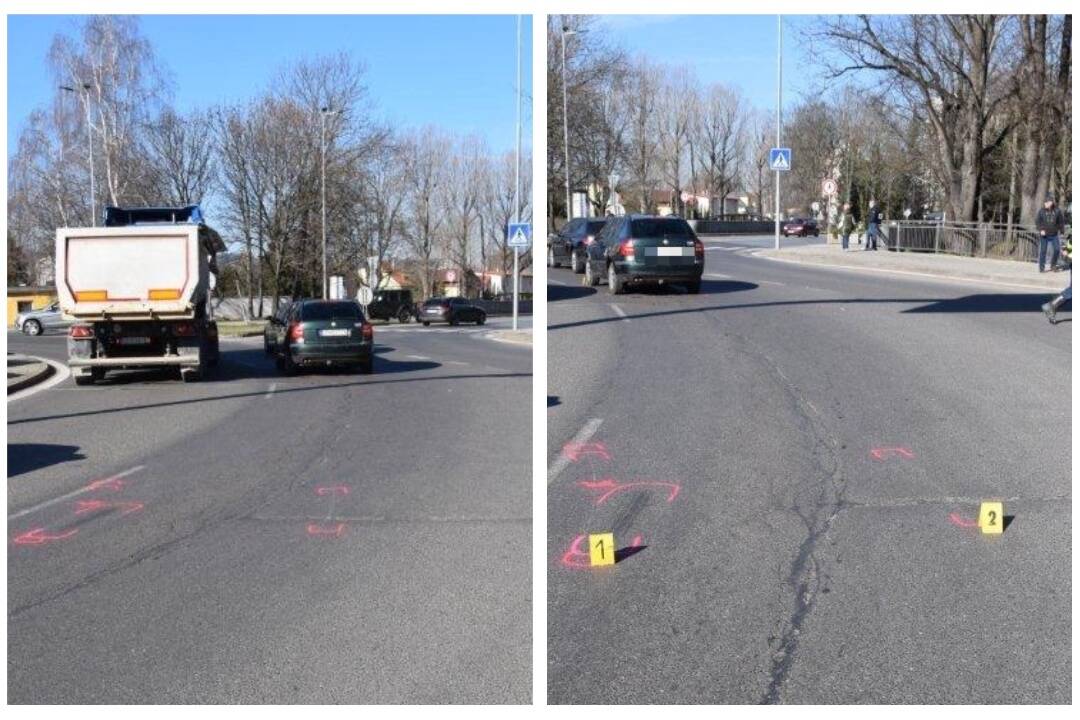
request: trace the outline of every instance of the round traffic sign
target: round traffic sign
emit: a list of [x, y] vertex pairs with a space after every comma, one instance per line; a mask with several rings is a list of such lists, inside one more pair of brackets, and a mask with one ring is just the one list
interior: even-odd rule
[[824, 180], [822, 184], [822, 193], [827, 196], [832, 196], [836, 195], [838, 189], [836, 181], [830, 178]]

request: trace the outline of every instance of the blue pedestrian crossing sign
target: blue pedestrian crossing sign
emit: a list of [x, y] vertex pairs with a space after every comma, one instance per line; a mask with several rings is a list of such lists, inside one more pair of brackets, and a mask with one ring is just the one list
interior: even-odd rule
[[771, 148], [769, 158], [770, 169], [774, 171], [791, 171], [791, 148]]
[[508, 226], [508, 238], [507, 242], [509, 247], [518, 248], [526, 248], [530, 246], [531, 230], [531, 223], [510, 223]]

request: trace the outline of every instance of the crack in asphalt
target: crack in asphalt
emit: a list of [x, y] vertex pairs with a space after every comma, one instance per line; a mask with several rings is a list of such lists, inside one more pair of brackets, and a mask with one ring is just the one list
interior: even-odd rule
[[[840, 443], [826, 428], [820, 413], [783, 372], [776, 361], [748, 338], [738, 337], [740, 341], [771, 370], [778, 386], [791, 398], [792, 406], [803, 427], [803, 434], [813, 439], [813, 459], [819, 470], [817, 477], [796, 488], [790, 511], [797, 515], [807, 532], [790, 565], [784, 584], [791, 590], [793, 607], [789, 616], [778, 621], [778, 629], [770, 639], [772, 653], [768, 684], [760, 700], [760, 704], [776, 704], [781, 702], [781, 691], [795, 662], [801, 633], [806, 621], [813, 611], [828, 579], [818, 555], [819, 542], [827, 536], [832, 523], [847, 506], [845, 498], [846, 483], [838, 450]], [[810, 497], [799, 500], [803, 492], [810, 492]]]

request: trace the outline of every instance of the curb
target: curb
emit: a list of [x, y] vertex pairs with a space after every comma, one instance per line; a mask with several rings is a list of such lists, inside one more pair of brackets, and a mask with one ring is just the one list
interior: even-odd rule
[[492, 341], [524, 347], [533, 347], [532, 333], [530, 331], [528, 340], [517, 340], [498, 336], [497, 332], [488, 333], [484, 335], [485, 338]]
[[44, 381], [54, 374], [56, 371], [53, 365], [44, 359], [31, 356], [25, 356], [41, 362], [45, 366], [35, 374], [27, 376], [18, 380], [13, 383], [9, 383], [7, 392], [9, 396]]
[[1047, 294], [1056, 294], [1060, 289], [1049, 288], [1037, 285], [1032, 285], [1003, 281], [985, 277], [961, 276], [885, 268], [844, 265], [795, 259], [786, 257], [778, 257], [765, 254], [763, 250], [757, 250], [749, 254], [771, 261], [836, 270], [843, 270], [855, 272], [869, 272], [934, 279], [953, 282], [964, 282], [1015, 288]]

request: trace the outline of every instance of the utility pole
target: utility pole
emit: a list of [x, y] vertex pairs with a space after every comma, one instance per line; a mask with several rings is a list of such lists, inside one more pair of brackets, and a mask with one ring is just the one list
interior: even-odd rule
[[341, 111], [333, 110], [328, 106], [320, 107], [321, 133], [321, 234], [322, 256], [322, 299], [327, 300], [329, 295], [328, 286], [327, 246], [326, 223], [326, 119], [328, 115], [339, 113]]
[[[778, 53], [777, 66], [777, 90], [776, 113], [776, 148], [781, 147], [781, 134], [782, 112], [781, 108], [782, 96], [782, 15], [777, 15], [777, 24]], [[774, 241], [775, 249], [780, 250], [780, 182], [781, 170], [775, 170], [775, 234]]]
[[578, 34], [564, 24], [561, 31], [562, 67], [564, 138], [564, 154], [566, 213], [566, 219], [567, 223], [572, 217], [570, 181], [570, 165], [568, 141], [568, 94], [566, 74], [567, 67], [566, 54], [566, 36]]
[[[521, 223], [521, 206], [520, 202], [521, 190], [520, 184], [522, 127], [521, 120], [522, 88], [521, 41], [521, 15], [517, 15], [517, 54], [516, 59], [517, 67], [516, 110], [516, 144], [515, 167], [514, 211], [515, 223]], [[513, 314], [512, 327], [513, 331], [518, 331], [519, 303], [519, 248], [515, 246], [514, 251], [513, 282]]]
[[[89, 190], [90, 194], [90, 202], [91, 226], [96, 228], [96, 203], [95, 180], [95, 171], [93, 159], [92, 136], [89, 92], [92, 86], [86, 82], [82, 84], [87, 134], [88, 164], [90, 184]], [[75, 88], [68, 86], [60, 86], [60, 89], [72, 93], [78, 93]]]

